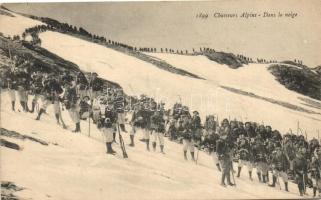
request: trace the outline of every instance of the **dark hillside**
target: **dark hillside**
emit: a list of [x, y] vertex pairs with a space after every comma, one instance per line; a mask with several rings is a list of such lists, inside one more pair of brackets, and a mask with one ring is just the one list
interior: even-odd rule
[[321, 76], [307, 67], [298, 68], [297, 66], [292, 66], [281, 64], [274, 64], [269, 67], [270, 72], [275, 76], [277, 81], [278, 81], [288, 89], [289, 89], [318, 100], [321, 100]]

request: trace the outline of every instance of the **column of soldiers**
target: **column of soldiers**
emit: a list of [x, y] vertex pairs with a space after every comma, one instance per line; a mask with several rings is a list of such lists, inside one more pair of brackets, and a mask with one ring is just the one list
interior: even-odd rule
[[191, 151], [191, 157], [194, 161], [194, 149], [197, 148], [207, 151], [211, 156], [218, 170], [222, 171], [221, 184], [223, 186], [236, 184], [231, 181], [231, 176], [236, 172], [233, 168], [233, 162], [237, 163], [237, 173], [236, 177], [240, 178], [241, 174], [242, 168], [246, 167], [248, 172], [248, 176], [251, 181], [254, 181], [252, 174], [253, 169], [256, 168], [257, 178], [259, 182], [265, 183], [272, 187], [281, 187], [280, 180], [282, 179], [285, 191], [289, 191], [288, 182], [291, 181], [297, 183], [300, 196], [306, 195], [306, 187], [312, 187], [314, 198], [318, 190], [321, 197], [321, 180], [320, 176], [321, 170], [321, 151], [319, 141], [314, 138], [308, 143], [304, 136], [288, 133], [282, 136], [278, 130], [272, 130], [271, 126], [260, 125], [254, 122], [246, 122], [224, 119], [220, 124], [213, 115], [207, 116], [203, 126], [201, 125], [197, 110], [193, 112], [193, 116], [191, 116], [187, 107], [180, 104], [175, 104], [170, 114], [166, 127], [166, 134], [170, 140], [176, 141], [183, 144], [184, 159], [187, 159], [187, 150]]
[[[67, 72], [60, 75], [38, 71], [32, 72], [30, 66], [35, 64], [31, 62], [21, 62], [15, 57], [14, 66], [5, 73], [6, 85], [11, 101], [11, 107], [13, 111], [17, 111], [16, 102], [17, 95], [23, 112], [37, 113], [36, 120], [41, 120], [41, 116], [46, 112], [48, 106], [52, 105], [56, 120], [63, 128], [67, 128], [61, 114], [63, 108], [67, 110], [75, 126], [74, 133], [81, 132], [80, 120], [90, 117], [104, 135], [108, 155], [117, 153], [112, 149], [112, 143], [116, 142], [115, 138], [117, 129], [127, 133], [125, 126], [127, 113], [131, 113], [131, 118], [128, 120], [129, 124], [130, 146], [135, 147], [135, 133], [139, 131], [143, 133], [142, 141], [146, 144], [146, 150], [150, 152], [150, 143], [155, 152], [158, 145], [160, 152], [164, 154], [164, 136], [168, 136], [169, 140], [183, 144], [183, 159], [188, 160], [188, 151], [192, 161], [197, 161], [195, 154], [195, 149], [204, 150], [210, 154], [217, 169], [222, 172], [221, 186], [236, 184], [231, 179], [231, 175], [240, 178], [242, 170], [245, 165], [250, 180], [254, 181], [252, 172], [255, 167], [259, 183], [268, 183], [272, 187], [281, 187], [280, 179], [284, 180], [284, 191], [289, 191], [288, 184], [289, 180], [294, 180], [297, 184], [301, 196], [305, 194], [307, 186], [312, 186], [315, 197], [318, 190], [321, 195], [321, 154], [319, 142], [316, 138], [308, 143], [305, 137], [301, 135], [287, 134], [282, 136], [278, 130], [272, 130], [271, 126], [260, 125], [254, 122], [246, 122], [224, 119], [220, 124], [214, 115], [207, 116], [203, 125], [198, 112], [194, 110], [191, 116], [189, 108], [177, 102], [171, 110], [165, 110], [163, 103], [158, 103], [153, 99], [143, 95], [133, 103], [127, 101], [122, 90], [110, 89], [104, 90], [102, 82], [94, 72], [89, 80], [80, 72], [74, 76]], [[31, 110], [28, 107], [28, 96], [32, 96]], [[233, 162], [237, 162], [237, 173], [233, 168]]]

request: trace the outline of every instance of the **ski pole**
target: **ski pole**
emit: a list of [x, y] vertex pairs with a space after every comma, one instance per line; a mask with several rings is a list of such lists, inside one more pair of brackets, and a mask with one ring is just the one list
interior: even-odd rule
[[120, 126], [118, 122], [117, 123], [117, 127], [119, 135], [119, 141], [121, 148], [121, 149], [123, 153], [123, 158], [128, 158], [128, 157], [125, 147], [122, 136], [121, 135], [120, 130]]

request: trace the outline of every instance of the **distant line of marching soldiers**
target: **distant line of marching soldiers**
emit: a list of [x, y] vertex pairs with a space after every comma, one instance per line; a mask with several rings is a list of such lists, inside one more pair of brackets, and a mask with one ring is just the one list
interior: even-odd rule
[[[146, 150], [150, 152], [150, 142], [154, 152], [159, 144], [160, 153], [165, 153], [164, 145], [164, 137], [168, 136], [170, 140], [183, 144], [183, 159], [188, 160], [188, 151], [192, 160], [197, 162], [197, 156], [193, 153], [197, 150], [205, 150], [210, 154], [218, 170], [222, 171], [221, 184], [223, 186], [236, 184], [231, 180], [236, 172], [233, 168], [233, 162], [237, 162], [237, 172], [236, 177], [240, 178], [242, 169], [246, 166], [250, 180], [253, 181], [252, 172], [255, 167], [259, 182], [270, 183], [271, 187], [281, 187], [280, 178], [284, 183], [284, 190], [289, 192], [288, 185], [289, 180], [294, 180], [298, 185], [300, 196], [304, 195], [308, 186], [313, 187], [314, 197], [318, 189], [321, 195], [321, 154], [319, 141], [315, 138], [308, 142], [303, 135], [296, 135], [289, 133], [282, 136], [278, 130], [272, 130], [271, 126], [267, 126], [253, 122], [246, 122], [224, 119], [220, 124], [217, 116], [211, 115], [207, 116], [203, 125], [198, 111], [193, 111], [192, 116], [187, 106], [177, 103], [169, 110], [165, 110], [164, 103], [156, 103], [153, 99], [142, 95], [133, 105], [127, 101], [122, 90], [110, 89], [105, 90], [102, 82], [94, 72], [88, 80], [81, 71], [77, 75], [73, 76], [68, 72], [59, 75], [37, 71], [31, 72], [34, 62], [21, 62], [15, 57], [13, 65], [4, 75], [6, 84], [11, 101], [11, 110], [16, 111], [17, 94], [23, 112], [37, 112], [36, 120], [41, 120], [41, 116], [46, 112], [48, 106], [53, 106], [55, 117], [57, 121], [63, 128], [67, 127], [63, 120], [61, 113], [63, 107], [67, 110], [75, 126], [74, 133], [81, 132], [80, 120], [90, 117], [104, 135], [108, 154], [115, 154], [111, 144], [115, 142], [116, 131], [129, 132], [131, 148], [135, 146], [135, 133], [138, 131], [143, 133], [142, 141], [146, 143]], [[125, 129], [126, 114], [131, 114], [129, 121], [130, 131]], [[31, 109], [28, 105], [28, 96], [32, 96]]]

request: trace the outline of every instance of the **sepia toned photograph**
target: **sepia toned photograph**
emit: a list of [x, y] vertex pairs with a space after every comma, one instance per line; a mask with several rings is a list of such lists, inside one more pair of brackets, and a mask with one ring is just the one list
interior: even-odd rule
[[321, 199], [321, 11], [321, 0], [215, 0], [209, 1], [125, 1], [75, 2], [42, 2], [0, 3], [0, 162], [1, 200], [199, 200], [222, 199]]

